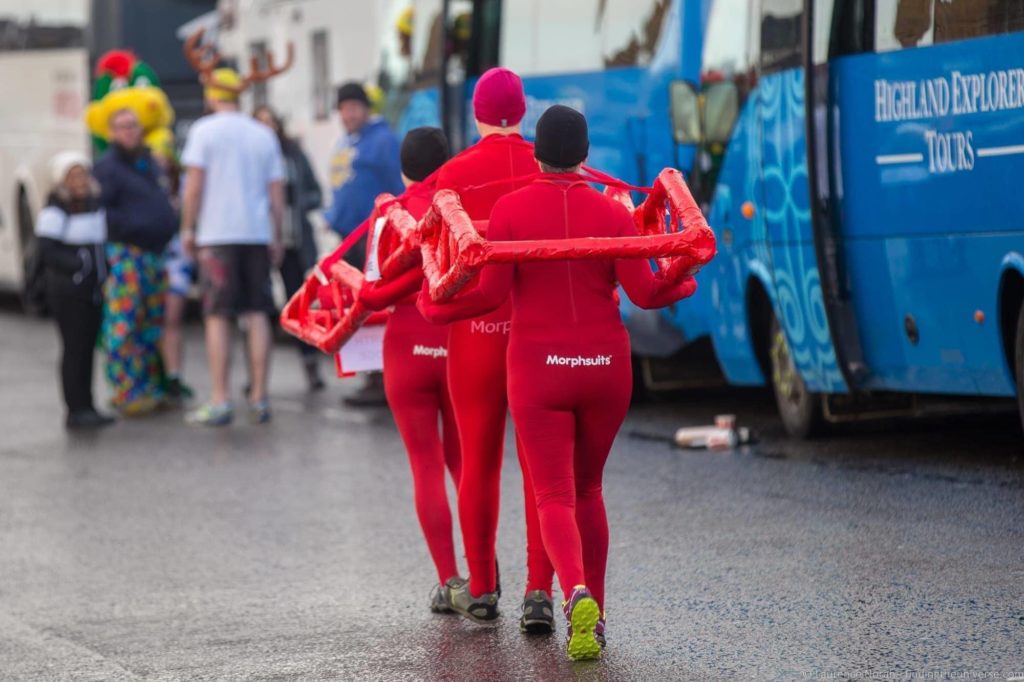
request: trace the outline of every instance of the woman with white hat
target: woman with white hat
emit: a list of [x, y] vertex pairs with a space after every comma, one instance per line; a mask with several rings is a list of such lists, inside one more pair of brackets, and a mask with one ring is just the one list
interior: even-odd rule
[[67, 409], [66, 425], [69, 429], [92, 428], [110, 425], [114, 419], [96, 412], [92, 398], [93, 355], [102, 319], [103, 301], [102, 285], [107, 273], [104, 248], [106, 229], [104, 214], [98, 203], [99, 187], [90, 174], [91, 162], [82, 153], [68, 151], [57, 155], [52, 162], [54, 188], [36, 223], [39, 251], [46, 270], [47, 295], [62, 339], [62, 354], [60, 366], [63, 394]]

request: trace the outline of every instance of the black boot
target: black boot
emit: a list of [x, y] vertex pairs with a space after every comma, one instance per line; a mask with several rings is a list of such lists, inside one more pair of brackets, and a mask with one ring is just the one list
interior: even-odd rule
[[114, 418], [99, 413], [94, 409], [90, 408], [69, 413], [66, 420], [66, 426], [69, 430], [90, 429], [100, 428], [111, 425], [115, 422]]
[[325, 384], [320, 375], [318, 359], [315, 355], [303, 357], [304, 366], [306, 374], [308, 390], [311, 392], [317, 392], [325, 389]]
[[354, 407], [383, 407], [387, 405], [384, 389], [383, 374], [379, 372], [375, 372], [366, 375], [364, 385], [355, 393], [344, 398], [343, 401], [346, 405]]

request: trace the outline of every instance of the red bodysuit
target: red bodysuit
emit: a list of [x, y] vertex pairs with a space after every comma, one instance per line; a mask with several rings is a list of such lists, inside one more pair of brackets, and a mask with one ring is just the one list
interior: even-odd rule
[[[458, 489], [459, 516], [470, 574], [470, 592], [476, 597], [496, 590], [495, 552], [500, 496], [500, 478], [507, 410], [506, 359], [511, 309], [506, 297], [505, 304], [483, 316], [460, 321], [450, 326], [449, 339], [448, 385], [457, 420], [462, 451], [462, 475]], [[453, 189], [458, 192], [468, 215], [475, 220], [487, 220], [496, 201], [512, 191], [527, 184], [525, 180], [475, 187], [500, 180], [535, 175], [538, 169], [531, 146], [518, 135], [504, 136], [495, 134], [487, 136], [443, 166], [438, 176], [437, 189]], [[527, 591], [540, 590], [550, 593], [553, 570], [544, 548], [527, 466], [518, 446], [523, 473], [527, 545]]]
[[[616, 283], [620, 282], [632, 301], [642, 308], [662, 307], [692, 294], [697, 286], [691, 277], [677, 283], [663, 280], [643, 259], [551, 261], [485, 267], [475, 288], [444, 304], [432, 304], [420, 297], [420, 305], [435, 322], [451, 320], [501, 306], [511, 291], [512, 311], [507, 370], [510, 407], [534, 484], [544, 543], [566, 597], [576, 585], [585, 585], [604, 609], [604, 580], [608, 546], [608, 530], [602, 494], [603, 468], [613, 442], [628, 410], [632, 383], [629, 340], [615, 299]], [[638, 234], [628, 211], [573, 175], [548, 175], [497, 202], [490, 219], [487, 237], [495, 241], [592, 237], [631, 236]]]
[[[392, 282], [367, 284], [360, 290], [360, 299], [370, 310], [382, 310], [394, 304], [394, 309], [387, 322], [383, 342], [384, 380], [386, 397], [407, 450], [412, 472], [416, 512], [441, 584], [458, 575], [452, 529], [452, 521], [445, 483], [446, 467], [457, 484], [460, 479], [460, 452], [456, 422], [448, 392], [446, 368], [448, 328], [425, 320], [415, 307], [416, 293], [419, 289], [423, 271], [414, 268]], [[418, 220], [430, 206], [431, 194], [417, 192], [414, 184], [403, 196], [401, 203]]]

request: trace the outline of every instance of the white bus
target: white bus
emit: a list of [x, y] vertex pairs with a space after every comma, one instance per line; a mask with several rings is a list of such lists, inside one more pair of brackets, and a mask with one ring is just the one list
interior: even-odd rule
[[0, 10], [0, 83], [4, 84], [4, 97], [0, 99], [0, 288], [11, 291], [22, 291], [25, 284], [25, 262], [33, 243], [34, 218], [42, 206], [51, 187], [50, 159], [61, 150], [89, 151], [89, 142], [82, 120], [89, 84], [87, 41], [89, 6], [88, 0], [32, 0], [5, 4]]

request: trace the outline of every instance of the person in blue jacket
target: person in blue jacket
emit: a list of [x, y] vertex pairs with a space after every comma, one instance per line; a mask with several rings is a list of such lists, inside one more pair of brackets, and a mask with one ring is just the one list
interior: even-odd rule
[[[341, 121], [346, 133], [336, 144], [331, 160], [330, 179], [333, 191], [331, 203], [324, 216], [330, 228], [343, 237], [352, 233], [371, 214], [376, 196], [385, 192], [399, 196], [404, 190], [401, 174], [399, 141], [386, 122], [380, 116], [371, 116], [371, 102], [363, 86], [355, 82], [347, 82], [338, 89], [337, 106]], [[381, 373], [370, 373], [362, 388], [356, 393], [345, 398], [345, 403], [354, 406], [382, 406], [386, 404]], [[345, 260], [361, 270], [366, 260], [366, 238], [357, 243], [345, 256]]]
[[[385, 192], [397, 195], [404, 191], [400, 168], [399, 141], [383, 118], [371, 115], [370, 100], [363, 86], [355, 82], [349, 82], [339, 87], [337, 95], [337, 107], [346, 134], [340, 139], [333, 150], [330, 167], [330, 180], [332, 188], [332, 201], [324, 216], [330, 228], [343, 237], [351, 233], [371, 214], [376, 196]], [[347, 254], [346, 260], [362, 270], [365, 261], [365, 243], [360, 243]]]

